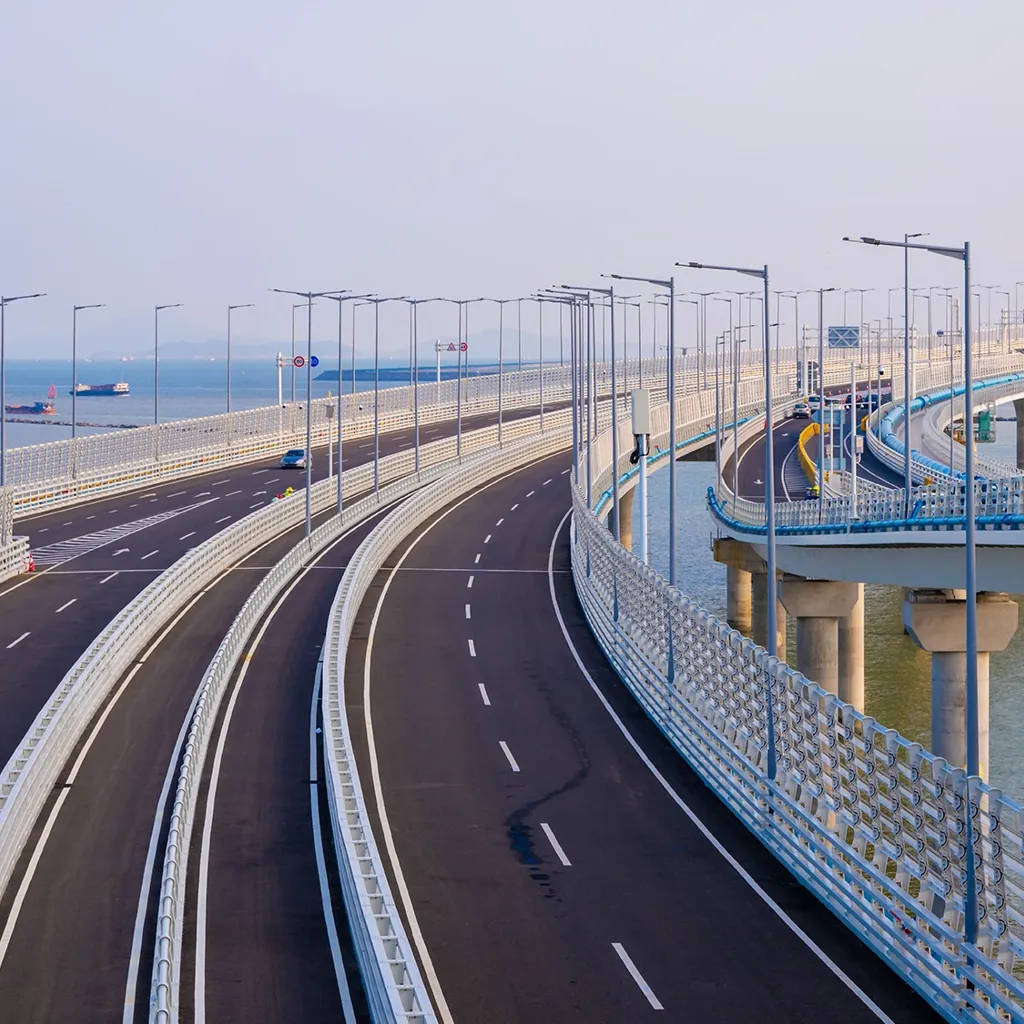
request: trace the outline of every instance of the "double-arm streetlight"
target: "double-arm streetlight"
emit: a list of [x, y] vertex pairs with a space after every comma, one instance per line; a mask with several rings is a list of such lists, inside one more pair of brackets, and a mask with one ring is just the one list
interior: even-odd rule
[[76, 437], [77, 420], [76, 405], [78, 390], [77, 365], [77, 315], [79, 311], [88, 309], [103, 308], [106, 304], [73, 305], [72, 361], [73, 365], [72, 370], [73, 375], [72, 390], [72, 438]]
[[159, 424], [159, 408], [158, 404], [159, 390], [159, 356], [158, 352], [159, 326], [159, 314], [162, 310], [172, 308], [177, 308], [183, 305], [182, 303], [155, 305], [154, 320], [154, 423]]
[[[336, 410], [336, 426], [338, 438], [337, 465], [337, 506], [338, 514], [342, 515], [343, 505], [343, 478], [342, 406], [343, 402], [342, 375], [342, 364], [343, 360], [342, 349], [342, 311], [344, 302], [348, 300], [370, 299], [370, 295], [353, 295], [347, 292], [342, 293], [323, 293], [322, 297], [332, 299], [338, 303], [338, 398]], [[352, 372], [353, 392], [355, 385], [355, 370], [353, 357], [353, 368]]]
[[231, 412], [231, 315], [233, 310], [253, 307], [254, 303], [228, 305], [227, 310], [226, 373], [227, 394], [226, 401], [226, 408], [227, 412]]
[[28, 294], [4, 297], [0, 296], [0, 487], [4, 487], [6, 480], [6, 435], [5, 431], [6, 411], [6, 371], [5, 348], [5, 309], [7, 305], [17, 301], [44, 297], [47, 293]]
[[[711, 265], [694, 262], [677, 263], [676, 266], [693, 269], [724, 271], [761, 279], [763, 284], [763, 347], [765, 390], [765, 448], [766, 562], [768, 584], [767, 619], [767, 649], [770, 656], [777, 657], [778, 647], [777, 624], [777, 581], [776, 577], [774, 444], [772, 390], [772, 371], [770, 353], [769, 294], [769, 269], [767, 264], [760, 269], [731, 266]], [[769, 672], [766, 679], [767, 695], [767, 730], [768, 736], [767, 773], [770, 783], [774, 784], [776, 772], [776, 760], [772, 677]]]
[[[580, 418], [577, 404], [579, 392], [577, 376], [577, 308], [578, 300], [575, 293], [569, 293], [556, 289], [542, 289], [545, 300], [559, 303], [560, 331], [562, 318], [565, 307], [569, 307], [570, 373], [570, 402], [572, 413], [573, 465], [573, 481], [579, 486], [579, 468], [578, 457]], [[499, 381], [501, 364], [501, 322], [499, 318]], [[491, 300], [500, 304], [511, 300]], [[501, 403], [499, 390], [499, 426]], [[501, 444], [499, 428], [499, 446]]]
[[418, 399], [419, 385], [418, 354], [418, 305], [426, 304], [437, 301], [441, 301], [439, 297], [416, 299], [403, 297], [397, 301], [404, 301], [409, 304], [411, 316], [410, 329], [410, 371], [413, 390], [414, 418], [414, 471], [418, 474], [420, 470], [420, 432]]
[[818, 288], [818, 353], [817, 384], [819, 413], [818, 456], [817, 460], [819, 516], [823, 514], [824, 506], [824, 446], [825, 442], [824, 401], [824, 387], [823, 383], [824, 365], [824, 336], [823, 297], [825, 293], [838, 291], [838, 287]]
[[[847, 238], [842, 239], [869, 245], [921, 250], [961, 261], [964, 268], [964, 380], [965, 466], [964, 492], [965, 498], [966, 675], [966, 769], [968, 776], [979, 776], [980, 763], [978, 649], [977, 614], [976, 512], [973, 431], [973, 377], [970, 318], [971, 314], [970, 243], [965, 241], [962, 246], [943, 246], [925, 243], [911, 243], [906, 235], [903, 242], [887, 241], [863, 236], [857, 239]], [[978, 908], [971, 832], [973, 828], [969, 784], [965, 802], [966, 844], [965, 937], [969, 944], [976, 944], [978, 932]], [[908, 473], [910, 462], [908, 431], [907, 459]], [[909, 427], [909, 402], [906, 417]]]

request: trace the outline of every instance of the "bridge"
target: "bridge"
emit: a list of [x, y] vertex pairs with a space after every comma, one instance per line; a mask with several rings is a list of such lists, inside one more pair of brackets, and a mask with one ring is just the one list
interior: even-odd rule
[[[302, 442], [305, 410], [293, 406], [174, 424], [85, 445], [50, 444], [12, 457], [0, 512], [8, 581], [0, 586], [0, 761], [0, 1004], [13, 1020], [631, 1021], [659, 1012], [702, 1020], [999, 1021], [1020, 1019], [1024, 817], [1019, 806], [948, 760], [903, 739], [826, 684], [760, 648], [769, 586], [753, 564], [750, 639], [696, 606], [633, 552], [630, 390], [651, 394], [650, 472], [717, 440], [726, 467], [734, 444], [715, 424], [715, 388], [691, 356], [669, 388], [664, 361], [596, 363], [574, 318], [571, 367], [442, 385], [383, 391], [374, 417], [365, 395], [313, 406], [312, 532], [304, 532], [304, 494], [272, 500], [287, 481], [276, 465], [282, 448]], [[867, 490], [779, 507], [779, 565], [797, 577], [803, 548], [838, 561], [841, 547], [901, 549], [912, 535], [934, 552], [958, 544], [956, 472], [914, 491], [935, 515], [898, 521], [899, 495]], [[726, 540], [757, 560], [765, 503], [731, 494], [726, 471], [709, 501]], [[736, 382], [739, 458], [764, 428], [764, 383], [753, 360]], [[1019, 491], [988, 479], [976, 483], [982, 515], [1014, 516]], [[966, 942], [964, 859], [979, 863], [979, 940]], [[792, 352], [773, 392], [783, 416], [798, 397]], [[1009, 518], [989, 531], [1017, 556]], [[849, 378], [846, 362], [825, 366], [830, 387]], [[324, 451], [342, 443], [340, 479]], [[32, 550], [37, 572], [19, 573]]]

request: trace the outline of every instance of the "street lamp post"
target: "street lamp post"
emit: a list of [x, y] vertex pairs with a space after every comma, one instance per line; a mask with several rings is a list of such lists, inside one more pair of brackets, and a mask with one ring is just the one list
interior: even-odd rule
[[0, 488], [6, 484], [6, 434], [5, 430], [6, 412], [6, 370], [5, 347], [5, 309], [7, 305], [17, 301], [44, 297], [46, 292], [4, 297], [0, 296]]
[[159, 369], [158, 340], [159, 312], [165, 309], [181, 307], [182, 303], [155, 305], [154, 322], [154, 423], [159, 424], [159, 409], [158, 405], [159, 389]]
[[418, 474], [420, 470], [420, 429], [418, 396], [419, 386], [418, 363], [418, 305], [439, 301], [438, 297], [423, 299], [412, 299], [406, 298], [402, 300], [409, 304], [411, 312], [411, 339], [410, 343], [411, 363], [415, 369], [410, 371], [416, 380], [413, 386], [414, 418], [414, 471]]
[[825, 490], [824, 481], [824, 458], [825, 436], [824, 409], [824, 387], [823, 383], [824, 369], [824, 358], [823, 297], [826, 292], [838, 291], [838, 287], [818, 288], [818, 366], [817, 370], [819, 406], [818, 458], [817, 459], [819, 516], [823, 515]]
[[[847, 238], [842, 240], [872, 245], [921, 250], [961, 261], [964, 268], [964, 375], [965, 475], [964, 486], [965, 504], [966, 676], [966, 770], [968, 776], [978, 776], [980, 763], [977, 607], [976, 517], [975, 458], [971, 435], [973, 431], [973, 375], [970, 324], [971, 308], [970, 243], [965, 241], [962, 246], [945, 246], [923, 243], [888, 241], [863, 236], [857, 239]], [[965, 939], [970, 944], [976, 943], [978, 936], [978, 908], [972, 835], [973, 826], [968, 785], [965, 816], [966, 834]]]
[[[774, 452], [772, 374], [770, 346], [769, 301], [769, 271], [768, 264], [759, 269], [686, 262], [675, 265], [694, 269], [726, 271], [762, 279], [763, 285], [764, 314], [763, 318], [763, 347], [765, 390], [765, 419], [766, 433], [765, 454], [766, 556], [765, 560], [768, 581], [767, 636], [768, 652], [771, 657], [777, 657], [778, 649], [777, 622], [777, 585], [776, 574]], [[776, 776], [776, 764], [773, 681], [770, 673], [766, 677], [767, 700], [767, 774], [769, 782], [773, 784]]]
[[76, 404], [78, 389], [77, 366], [77, 315], [79, 311], [88, 309], [103, 308], [106, 304], [90, 304], [88, 305], [74, 305], [73, 310], [72, 360], [73, 364], [72, 401], [72, 438], [76, 438], [77, 422]]
[[227, 387], [226, 406], [226, 411], [230, 413], [231, 409], [231, 314], [233, 310], [243, 308], [249, 308], [253, 306], [253, 303], [228, 305], [227, 310], [227, 330], [226, 353], [226, 383]]

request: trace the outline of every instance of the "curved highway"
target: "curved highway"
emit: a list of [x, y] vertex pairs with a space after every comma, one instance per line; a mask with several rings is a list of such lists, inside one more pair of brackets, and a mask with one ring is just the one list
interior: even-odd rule
[[569, 571], [567, 532], [569, 455], [564, 453], [495, 480], [455, 503], [399, 545], [359, 614], [346, 670], [346, 696], [363, 785], [400, 908], [442, 1021], [527, 1021], [636, 1022], [664, 1009], [668, 1020], [813, 1022], [936, 1021], [936, 1016], [785, 872], [667, 745], [614, 675], [581, 616]]

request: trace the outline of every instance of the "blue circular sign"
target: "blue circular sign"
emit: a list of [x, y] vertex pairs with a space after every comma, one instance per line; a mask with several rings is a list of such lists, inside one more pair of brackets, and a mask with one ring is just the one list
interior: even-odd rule
[[310, 360], [311, 367], [316, 368], [319, 364], [319, 358], [316, 356], [312, 356]]

